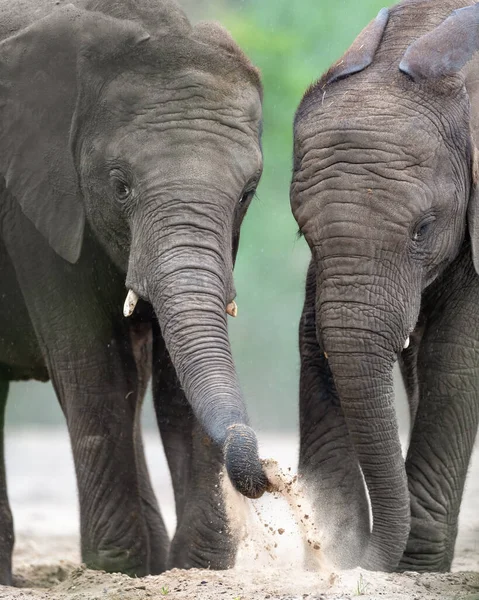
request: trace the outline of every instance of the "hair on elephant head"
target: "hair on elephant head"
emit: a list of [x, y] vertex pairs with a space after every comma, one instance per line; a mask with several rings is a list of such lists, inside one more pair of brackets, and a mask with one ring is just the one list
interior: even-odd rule
[[[433, 338], [421, 337], [418, 319], [429, 319], [428, 304], [435, 290], [435, 305], [460, 261], [472, 255], [477, 262], [477, 210], [475, 152], [479, 105], [477, 95], [479, 5], [462, 8], [465, 3], [443, 0], [433, 3], [422, 0], [414, 2], [405, 1], [377, 16], [343, 57], [305, 94], [295, 117], [294, 173], [291, 188], [291, 208], [312, 253], [301, 333], [303, 339], [312, 331], [321, 353], [315, 368], [333, 376], [322, 381], [310, 371], [312, 363], [306, 340], [302, 339], [302, 408], [314, 405], [311, 391], [305, 383], [316, 378], [318, 387], [328, 385], [330, 397], [338, 397], [342, 412], [337, 414], [334, 433], [324, 425], [331, 416], [325, 413], [313, 424], [307, 414], [302, 415], [302, 466], [321, 489], [320, 474], [328, 474], [321, 437], [346, 435], [349, 441], [336, 445], [338, 456], [343, 455], [341, 490], [331, 491], [337, 500], [336, 549], [331, 548], [339, 562], [386, 570], [396, 569], [399, 564], [446, 566], [447, 543], [424, 542], [424, 524], [428, 517], [424, 502], [416, 512], [408, 490], [416, 485], [411, 480], [414, 458], [410, 449], [407, 468], [402, 455], [394, 404], [392, 369], [397, 358], [409, 357], [413, 367], [410, 383], [427, 396], [426, 382], [421, 381], [423, 365], [415, 362], [419, 351], [426, 365], [426, 349]], [[368, 532], [354, 543], [354, 557], [343, 558], [337, 542], [351, 513], [356, 515], [356, 537]], [[370, 498], [373, 523], [369, 533], [369, 515], [362, 482], [362, 475]], [[353, 481], [362, 489], [353, 499], [344, 482]]]
[[[126, 275], [127, 286], [134, 292], [129, 298], [140, 297], [152, 304], [180, 381], [195, 412], [207, 433], [226, 450], [226, 462], [237, 489], [249, 496], [260, 496], [268, 485], [258, 459], [255, 435], [249, 428], [230, 349], [226, 321], [226, 308], [235, 298], [232, 270], [238, 245], [240, 226], [262, 174], [262, 154], [260, 145], [262, 92], [258, 72], [219, 24], [192, 25], [174, 2], [115, 2], [91, 0], [80, 7], [71, 4], [60, 7], [0, 43], [0, 169], [9, 190], [27, 216], [59, 256], [74, 265], [80, 258], [86, 228], [94, 234], [115, 265]], [[231, 428], [244, 427], [248, 443]]]

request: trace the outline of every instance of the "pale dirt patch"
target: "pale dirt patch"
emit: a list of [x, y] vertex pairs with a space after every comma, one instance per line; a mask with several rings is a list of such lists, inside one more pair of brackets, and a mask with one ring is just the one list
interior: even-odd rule
[[[14, 566], [16, 588], [0, 588], [0, 599], [63, 600], [121, 600], [170, 598], [181, 600], [278, 600], [333, 600], [361, 598], [371, 600], [479, 600], [479, 452], [475, 452], [462, 508], [454, 569], [462, 571], [448, 574], [383, 574], [357, 570], [337, 573], [326, 564], [318, 551], [320, 571], [305, 571], [303, 567], [303, 534], [315, 544], [321, 536], [320, 524], [313, 526], [313, 534], [301, 521], [310, 512], [306, 504], [296, 498], [301, 486], [294, 480], [296, 444], [293, 438], [267, 438], [262, 445], [262, 456], [275, 456], [283, 467], [283, 478], [291, 504], [301, 504], [301, 510], [293, 517], [285, 499], [271, 494], [255, 502], [247, 502], [225, 486], [230, 512], [235, 518], [233, 526], [241, 530], [243, 539], [235, 569], [223, 572], [174, 570], [157, 577], [134, 579], [121, 575], [90, 571], [79, 566], [78, 525], [73, 473], [66, 437], [51, 432], [44, 436], [39, 434], [17, 435], [7, 443], [7, 460], [17, 468], [9, 468], [9, 485], [17, 533]], [[145, 442], [155, 487], [170, 534], [174, 528], [173, 508], [166, 467], [159, 453], [157, 436], [147, 436]], [[30, 445], [32, 450], [28, 461], [25, 456]]]
[[[333, 579], [296, 569], [281, 569], [259, 566], [254, 570], [241, 568], [220, 572], [194, 570], [184, 571], [175, 569], [160, 576], [134, 579], [118, 574], [111, 575], [84, 569], [66, 561], [56, 564], [31, 567], [24, 566], [17, 569], [17, 575], [21, 576], [28, 589], [0, 588], [0, 599], [19, 598], [35, 600], [140, 600], [150, 598], [169, 598], [181, 600], [241, 600], [271, 599], [332, 600], [362, 598], [366, 600], [467, 600], [479, 600], [479, 574], [461, 573], [422, 575], [412, 573], [398, 574], [372, 573], [358, 569], [342, 573]], [[51, 589], [38, 589], [49, 584]]]

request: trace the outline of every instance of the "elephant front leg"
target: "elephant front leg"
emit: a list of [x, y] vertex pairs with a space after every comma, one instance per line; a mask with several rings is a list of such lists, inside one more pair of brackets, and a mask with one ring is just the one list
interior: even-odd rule
[[7, 494], [7, 485], [5, 467], [4, 444], [4, 418], [9, 385], [7, 380], [1, 378], [0, 372], [0, 585], [11, 585], [12, 581], [12, 555], [14, 540], [13, 521]]
[[479, 283], [470, 263], [464, 265], [464, 261], [453, 266], [451, 276], [424, 300], [425, 310], [431, 307], [419, 349], [417, 369], [419, 392], [419, 402], [406, 463], [411, 499], [411, 530], [406, 550], [400, 564], [400, 569], [423, 571], [448, 571], [451, 567], [457, 533], [459, 512], [465, 481], [479, 421], [479, 397], [477, 385], [479, 378], [479, 311], [477, 303], [479, 296]]
[[21, 234], [12, 226], [7, 248], [15, 266], [17, 276], [49, 374], [67, 420], [77, 478], [81, 525], [82, 559], [89, 567], [140, 576], [164, 569], [167, 551], [167, 535], [152, 494], [144, 460], [139, 431], [139, 406], [145, 382], [138, 368], [129, 322], [122, 318], [121, 310], [124, 293], [124, 280], [89, 233], [85, 234], [82, 256], [74, 267], [59, 258], [28, 221], [17, 215], [18, 223], [22, 224]]
[[315, 520], [323, 534], [322, 546], [325, 556], [339, 568], [352, 568], [359, 564], [367, 546], [369, 535], [369, 511], [365, 488], [357, 459], [354, 451], [327, 360], [317, 341], [315, 309], [316, 281], [314, 265], [311, 261], [307, 277], [305, 301], [299, 331], [301, 364], [300, 385], [300, 443], [299, 472], [303, 477], [313, 502]]
[[137, 397], [134, 424], [135, 454], [140, 494], [149, 537], [150, 559], [150, 574], [154, 575], [165, 571], [169, 544], [169, 540], [163, 520], [159, 509], [158, 502], [152, 487], [145, 456], [142, 437], [141, 414], [143, 401], [148, 383], [151, 377], [152, 349], [151, 323], [153, 313], [149, 306], [143, 303], [136, 310], [135, 315], [129, 318], [130, 341], [136, 365]]
[[211, 442], [198, 423], [176, 377], [176, 373], [164, 344], [158, 324], [154, 325], [153, 395], [158, 424], [171, 474], [175, 497], [177, 520], [176, 532], [171, 544], [167, 568], [198, 568], [225, 569], [234, 566], [238, 539], [230, 531], [224, 498], [222, 493], [223, 461], [222, 451]]
[[[113, 572], [122, 572], [136, 577], [150, 574], [152, 561], [155, 565], [154, 571], [158, 572], [166, 568], [167, 538], [161, 517], [157, 514], [156, 501], [151, 505], [150, 498], [152, 494], [144, 465], [137, 457], [138, 451], [142, 452], [138, 429], [137, 391], [132, 358], [120, 348], [124, 341], [112, 339], [107, 352], [91, 353], [88, 359], [77, 359], [67, 367], [57, 359], [52, 366], [52, 379], [67, 419], [77, 479], [80, 506], [82, 559], [88, 567]], [[151, 535], [156, 535], [156, 521], [159, 517], [160, 530], [159, 539], [164, 545], [152, 544]]]

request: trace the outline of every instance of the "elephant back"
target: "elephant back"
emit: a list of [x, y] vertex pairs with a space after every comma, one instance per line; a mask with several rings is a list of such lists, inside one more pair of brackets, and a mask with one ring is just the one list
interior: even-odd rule
[[173, 31], [186, 34], [191, 30], [191, 26], [184, 12], [175, 0], [125, 0], [118, 2], [111, 0], [14, 0], [0, 0], [0, 41], [11, 36], [35, 22], [45, 17], [52, 12], [70, 4], [82, 9], [100, 12], [113, 17], [135, 21], [158, 33]]

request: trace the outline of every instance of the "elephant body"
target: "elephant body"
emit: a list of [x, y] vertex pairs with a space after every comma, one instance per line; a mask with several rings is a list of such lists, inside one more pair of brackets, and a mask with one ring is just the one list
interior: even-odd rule
[[[226, 307], [235, 297], [232, 271], [239, 240], [239, 228], [261, 174], [261, 87], [256, 70], [221, 26], [209, 23], [192, 27], [179, 7], [172, 1], [86, 0], [74, 4], [36, 0], [0, 4], [0, 47], [0, 389], [2, 452], [0, 463], [0, 583], [10, 583], [13, 524], [7, 496], [3, 452], [3, 417], [10, 380], [30, 379], [51, 380], [68, 423], [78, 484], [81, 524], [82, 557], [87, 566], [139, 576], [173, 567], [226, 568], [234, 562], [236, 539], [228, 533], [220, 482], [224, 465], [234, 486], [247, 496], [259, 496], [267, 486], [235, 374], [227, 333]], [[152, 373], [155, 411], [174, 486], [178, 528], [170, 545], [149, 478], [141, 442], [140, 413], [142, 398]], [[140, 298], [131, 318], [125, 318], [121, 312], [129, 288]]]
[[[295, 118], [294, 174], [291, 189], [292, 210], [312, 253], [306, 284], [305, 302], [300, 327], [301, 380], [300, 385], [300, 468], [315, 501], [317, 523], [325, 523], [324, 549], [339, 566], [387, 570], [449, 571], [452, 561], [462, 494], [479, 421], [479, 296], [477, 218], [477, 149], [479, 99], [477, 95], [479, 6], [451, 0], [407, 0], [388, 10], [382, 10], [335, 65], [305, 94]], [[406, 459], [402, 456], [394, 405], [392, 367], [399, 360], [411, 408], [412, 432]]]

